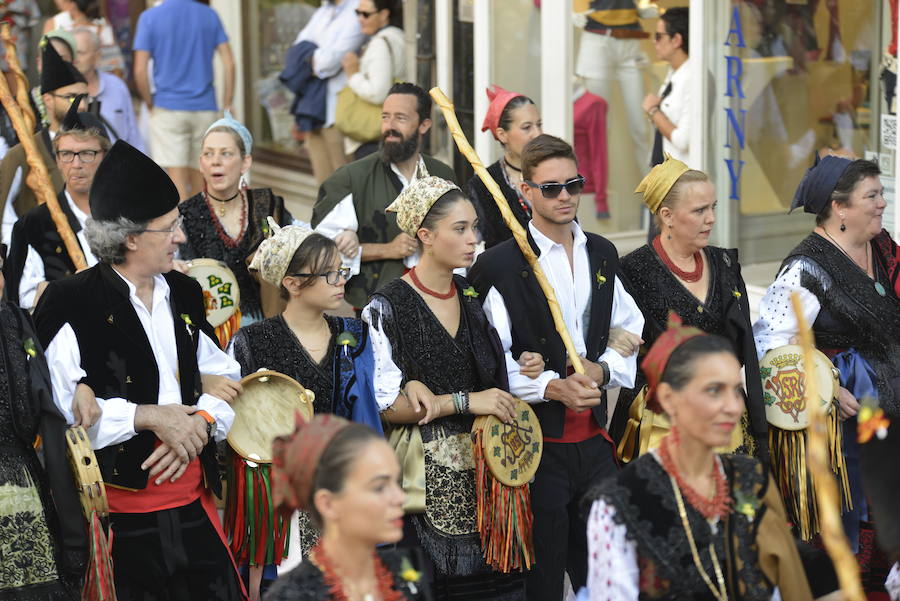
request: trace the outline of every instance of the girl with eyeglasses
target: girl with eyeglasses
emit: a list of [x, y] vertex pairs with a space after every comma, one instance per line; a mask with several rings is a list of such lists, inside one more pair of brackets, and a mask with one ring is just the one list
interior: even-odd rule
[[[274, 234], [262, 242], [250, 266], [265, 281], [278, 288], [287, 305], [281, 314], [239, 329], [229, 347], [229, 353], [240, 363], [242, 376], [264, 369], [277, 371], [293, 378], [315, 394], [314, 413], [329, 413], [366, 424], [380, 432], [381, 426], [375, 402], [373, 383], [373, 358], [366, 324], [357, 319], [337, 317], [326, 314], [340, 308], [349, 270], [342, 266], [340, 253], [333, 241], [302, 226], [288, 226], [281, 228], [270, 217], [268, 225]], [[319, 536], [307, 514], [300, 512], [298, 521], [292, 524], [292, 531], [298, 531], [299, 549], [291, 549], [292, 554], [300, 552], [304, 558]], [[268, 563], [280, 562], [280, 555], [273, 554]]]

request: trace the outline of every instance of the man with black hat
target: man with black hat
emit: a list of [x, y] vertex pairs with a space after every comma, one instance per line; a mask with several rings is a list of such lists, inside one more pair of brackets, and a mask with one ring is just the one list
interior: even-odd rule
[[[63, 188], [64, 182], [53, 156], [52, 141], [72, 103], [78, 95], [87, 93], [87, 85], [83, 76], [73, 64], [62, 59], [51, 43], [45, 43], [42, 49], [41, 93], [50, 124], [34, 134], [34, 139], [46, 166], [55, 192], [59, 193]], [[10, 239], [11, 229], [14, 222], [37, 204], [36, 195], [25, 182], [30, 171], [24, 148], [21, 143], [11, 148], [0, 163], [0, 202], [5, 202], [2, 237], [5, 242]]]
[[239, 379], [240, 367], [216, 346], [212, 329], [207, 322], [201, 288], [192, 278], [172, 270], [177, 247], [185, 239], [177, 206], [179, 197], [175, 185], [157, 164], [121, 139], [114, 144], [98, 168], [89, 195], [92, 218], [86, 221], [86, 239], [99, 264], [78, 274], [48, 283], [34, 314], [39, 337], [44, 344], [53, 377], [55, 400], [71, 424], [74, 420], [71, 404], [75, 395], [95, 395], [102, 414], [88, 430], [106, 486], [115, 538], [112, 551], [118, 599], [245, 599], [245, 594], [219, 523], [211, 492], [220, 492], [215, 443], [224, 439], [235, 416], [227, 402], [202, 392], [200, 372]]
[[[78, 111], [83, 94], [72, 103], [59, 131], [53, 140], [56, 163], [64, 178], [65, 188], [58, 195], [58, 203], [69, 222], [89, 268], [98, 262], [90, 250], [84, 234], [85, 221], [90, 217], [89, 194], [95, 172], [111, 145], [107, 132], [97, 117], [91, 113]], [[34, 307], [46, 283], [75, 273], [75, 262], [69, 255], [46, 203], [29, 210], [13, 227], [8, 260], [5, 265], [8, 298], [27, 310]]]

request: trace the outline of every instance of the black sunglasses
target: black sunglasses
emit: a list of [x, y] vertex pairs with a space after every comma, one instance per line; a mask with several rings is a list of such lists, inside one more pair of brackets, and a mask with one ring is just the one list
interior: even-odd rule
[[666, 32], [655, 32], [654, 35], [655, 41], [658, 42], [663, 38], [663, 36], [671, 37], [672, 34], [670, 34]]
[[378, 11], [364, 11], [357, 9], [354, 11], [357, 16], [360, 17], [364, 19], [368, 19]]
[[586, 181], [583, 175], [578, 176], [563, 183], [552, 182], [552, 183], [537, 184], [529, 180], [525, 180], [526, 184], [531, 187], [540, 189], [543, 197], [549, 199], [554, 199], [558, 197], [564, 187], [570, 196], [574, 196], [580, 194], [584, 187]]

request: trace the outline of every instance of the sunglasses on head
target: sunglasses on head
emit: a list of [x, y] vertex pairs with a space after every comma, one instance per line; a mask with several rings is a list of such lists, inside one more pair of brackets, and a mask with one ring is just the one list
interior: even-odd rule
[[574, 196], [580, 194], [586, 181], [583, 175], [578, 176], [563, 183], [552, 182], [552, 183], [537, 184], [529, 180], [524, 180], [529, 187], [540, 189], [543, 197], [549, 199], [554, 199], [558, 197], [564, 187], [570, 196]]

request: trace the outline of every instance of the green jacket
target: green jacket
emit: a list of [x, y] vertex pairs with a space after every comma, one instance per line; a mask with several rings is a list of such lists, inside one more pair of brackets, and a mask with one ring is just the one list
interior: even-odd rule
[[[351, 195], [356, 213], [358, 225], [357, 235], [360, 243], [390, 243], [400, 232], [394, 213], [385, 213], [384, 209], [394, 200], [401, 190], [401, 183], [388, 164], [382, 160], [379, 153], [374, 153], [362, 159], [340, 167], [321, 185], [312, 216], [312, 226], [316, 227], [347, 195]], [[370, 295], [385, 284], [404, 273], [404, 264], [401, 259], [361, 262], [359, 274], [350, 279], [345, 288], [345, 298], [355, 309], [364, 307]], [[433, 158], [422, 155], [428, 175], [439, 177], [455, 182], [456, 176], [452, 168]]]

